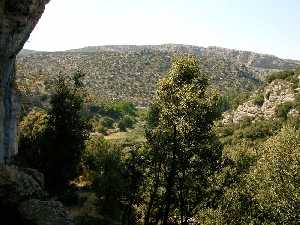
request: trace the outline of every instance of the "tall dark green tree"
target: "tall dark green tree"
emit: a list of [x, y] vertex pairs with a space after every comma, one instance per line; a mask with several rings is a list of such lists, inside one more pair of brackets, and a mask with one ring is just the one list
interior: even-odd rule
[[68, 186], [69, 182], [77, 176], [79, 171], [79, 167], [85, 140], [87, 139], [88, 129], [87, 123], [82, 116], [82, 111], [84, 99], [84, 93], [81, 80], [83, 74], [78, 72], [73, 75], [72, 79], [60, 75], [55, 84], [55, 88], [50, 100], [50, 108], [46, 111], [36, 109], [26, 116], [20, 125], [21, 131], [19, 146], [20, 150], [16, 160], [23, 166], [34, 168], [39, 170], [45, 174], [46, 186], [51, 193], [55, 194], [63, 190]]
[[151, 117], [151, 125], [146, 134], [151, 151], [153, 166], [149, 183], [151, 183], [147, 208], [145, 212], [145, 224], [168, 224], [172, 222], [183, 224], [188, 224], [190, 219], [192, 218], [197, 208], [202, 207], [206, 204], [210, 204], [208, 190], [208, 177], [218, 169], [221, 157], [221, 147], [212, 130], [213, 122], [219, 117], [218, 102], [218, 96], [216, 92], [209, 88], [207, 77], [203, 73], [196, 58], [187, 56], [178, 58], [174, 61], [167, 77], [163, 79], [159, 82], [155, 104], [155, 110], [156, 119]]
[[83, 150], [84, 150], [84, 143], [87, 138], [88, 133], [87, 127], [88, 129], [87, 123], [82, 116], [82, 110], [84, 102], [82, 84], [81, 79], [84, 75], [80, 72], [76, 72], [71, 80], [69, 80], [63, 76], [59, 76], [58, 80], [57, 80], [54, 93], [51, 97], [50, 104], [51, 106], [49, 112], [49, 129], [47, 130], [49, 139], [48, 147], [45, 150], [43, 154], [43, 160], [45, 163], [45, 168], [44, 172], [46, 177], [46, 181], [51, 190], [55, 191], [67, 186], [69, 181], [79, 175], [79, 165]]

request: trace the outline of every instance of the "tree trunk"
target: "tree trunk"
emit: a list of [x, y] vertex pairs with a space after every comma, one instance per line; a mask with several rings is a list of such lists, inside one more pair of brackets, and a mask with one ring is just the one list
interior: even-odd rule
[[172, 195], [174, 195], [173, 191], [175, 183], [176, 174], [177, 168], [177, 161], [176, 163], [177, 156], [176, 152], [180, 149], [178, 149], [177, 136], [177, 132], [176, 125], [173, 125], [173, 142], [174, 144], [172, 154], [172, 159], [170, 171], [167, 180], [166, 194], [165, 201], [165, 209], [163, 215], [163, 225], [167, 225], [169, 223], [168, 222], [170, 211], [171, 206], [173, 202], [173, 198]]
[[147, 209], [144, 222], [144, 225], [149, 225], [150, 216], [151, 214], [154, 203], [154, 202], [157, 192], [159, 185], [160, 174], [161, 164], [161, 160], [159, 163], [159, 166], [157, 166], [157, 162], [155, 162], [155, 173], [154, 185], [151, 192], [150, 196], [150, 200]]

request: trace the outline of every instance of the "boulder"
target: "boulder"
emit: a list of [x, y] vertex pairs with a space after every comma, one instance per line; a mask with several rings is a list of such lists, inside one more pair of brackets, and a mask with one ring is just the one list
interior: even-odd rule
[[17, 167], [11, 166], [1, 166], [0, 173], [0, 201], [1, 205], [17, 205], [21, 202], [28, 199], [34, 198], [45, 199], [46, 193], [44, 190], [44, 178], [42, 174], [35, 170], [31, 169], [21, 169]]
[[71, 219], [69, 217], [64, 209], [63, 205], [60, 202], [56, 201], [43, 201], [35, 199], [31, 199], [20, 204], [19, 209], [20, 216], [28, 223], [32, 225], [72, 225], [73, 223]]
[[59, 202], [50, 200], [46, 201], [47, 194], [44, 190], [44, 178], [43, 174], [34, 169], [24, 168], [19, 168], [15, 166], [0, 166], [0, 207], [1, 217], [0, 224], [3, 225], [71, 225], [73, 224], [71, 220], [64, 209], [63, 205]]

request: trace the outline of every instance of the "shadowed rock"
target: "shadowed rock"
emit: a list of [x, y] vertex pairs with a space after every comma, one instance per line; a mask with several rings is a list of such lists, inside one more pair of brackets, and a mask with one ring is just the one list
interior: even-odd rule
[[19, 106], [17, 102], [17, 98], [15, 84], [15, 59], [17, 54], [22, 48], [41, 16], [49, 0], [0, 0], [0, 163], [7, 161], [17, 152], [17, 144], [16, 140], [17, 132], [16, 126], [18, 117], [18, 112]]
[[72, 225], [73, 223], [66, 213], [63, 206], [60, 202], [54, 201], [42, 201], [34, 199], [30, 200], [22, 203], [19, 207], [19, 210], [21, 217], [25, 219], [29, 223], [33, 225]]

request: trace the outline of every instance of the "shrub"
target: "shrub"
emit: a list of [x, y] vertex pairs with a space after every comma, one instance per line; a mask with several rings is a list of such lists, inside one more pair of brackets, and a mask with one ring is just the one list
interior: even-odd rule
[[41, 170], [43, 165], [42, 158], [42, 152], [49, 143], [47, 142], [49, 141], [46, 134], [47, 129], [49, 129], [49, 116], [45, 110], [35, 108], [27, 114], [19, 124], [20, 133], [19, 140], [19, 149], [18, 154], [16, 157], [17, 164], [18, 164], [24, 167], [29, 167]]
[[92, 186], [97, 198], [97, 206], [99, 210], [99, 214], [103, 219], [104, 224], [120, 224], [121, 220], [125, 220], [128, 222], [123, 224], [133, 224], [132, 217], [134, 213], [134, 204], [136, 203], [140, 184], [142, 180], [143, 173], [142, 169], [143, 159], [138, 149], [128, 149], [125, 155], [119, 146], [110, 143], [103, 138], [95, 137], [91, 137], [86, 143], [86, 148], [83, 160], [83, 164], [90, 172], [90, 179], [92, 182]]
[[299, 131], [289, 127], [284, 127], [280, 133], [267, 141], [263, 146], [261, 150], [262, 154], [257, 163], [252, 169], [247, 177], [247, 186], [251, 192], [252, 197], [257, 200], [258, 207], [260, 208], [268, 223], [285, 224], [298, 224], [299, 220], [299, 215], [300, 189], [298, 188], [300, 181], [300, 138]]
[[62, 202], [65, 206], [74, 206], [78, 204], [79, 202], [79, 197], [75, 187], [68, 187], [68, 188], [63, 191], [65, 192], [60, 193], [58, 197], [58, 200]]
[[92, 117], [93, 116], [98, 115], [105, 116], [109, 117], [115, 120], [117, 120], [121, 118], [126, 115], [132, 116], [135, 117], [137, 113], [137, 110], [133, 103], [124, 101], [116, 101], [112, 102], [100, 102], [94, 103], [89, 106], [89, 111]]
[[100, 218], [88, 216], [78, 216], [74, 218], [74, 221], [76, 225], [106, 225], [107, 223]]
[[264, 95], [261, 93], [260, 93], [256, 95], [254, 99], [254, 104], [261, 107], [263, 105], [264, 101]]
[[231, 108], [234, 109], [235, 109], [240, 105], [248, 100], [251, 94], [249, 93], [251, 92], [243, 92], [239, 94], [233, 99], [232, 98]]
[[219, 194], [214, 197], [217, 202], [217, 206], [211, 207], [207, 207], [203, 210], [198, 212], [197, 220], [206, 224], [237, 224], [241, 225], [254, 224], [290, 224], [295, 225], [299, 223], [299, 213], [300, 191], [298, 187], [300, 182], [300, 131], [290, 127], [284, 127], [279, 133], [260, 145], [257, 145], [253, 148], [244, 142], [235, 146], [226, 148], [224, 151], [225, 160], [223, 170], [214, 175], [210, 180]]
[[100, 121], [101, 125], [104, 127], [108, 128], [112, 128], [114, 123], [114, 120], [111, 118], [107, 116], [105, 116], [101, 118]]
[[126, 131], [128, 127], [129, 128], [132, 128], [134, 124], [135, 121], [134, 120], [131, 116], [126, 115], [122, 118], [121, 119], [118, 124], [119, 129], [122, 131]]
[[95, 124], [94, 125], [93, 131], [94, 130], [96, 132], [103, 133], [101, 134], [106, 134], [107, 130], [108, 129], [99, 122]]
[[286, 70], [288, 71], [283, 71], [272, 73], [271, 75], [267, 76], [266, 80], [269, 84], [270, 83], [275, 80], [277, 79], [281, 79], [284, 80], [294, 75], [296, 73], [292, 70]]
[[287, 119], [287, 115], [292, 108], [294, 107], [294, 103], [292, 102], [287, 102], [280, 104], [276, 107], [275, 112], [277, 117], [285, 119]]

